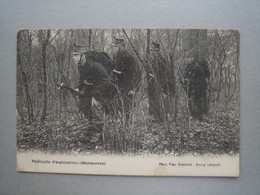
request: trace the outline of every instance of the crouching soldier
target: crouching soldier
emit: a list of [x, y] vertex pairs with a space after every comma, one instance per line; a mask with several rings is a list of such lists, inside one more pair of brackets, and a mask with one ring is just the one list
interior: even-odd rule
[[107, 106], [109, 102], [113, 97], [115, 89], [111, 83], [111, 78], [106, 68], [93, 57], [90, 55], [86, 55], [88, 52], [81, 47], [75, 47], [73, 54], [73, 58], [74, 62], [78, 65], [78, 70], [80, 75], [78, 85], [75, 90], [81, 93], [79, 104], [79, 109], [85, 116], [97, 129], [102, 130], [103, 120], [102, 114], [103, 109], [107, 109]]
[[[122, 39], [114, 38], [113, 42], [114, 50], [114, 54], [113, 58], [115, 65], [115, 69], [113, 70], [118, 88], [119, 92], [120, 92], [122, 97], [122, 102], [120, 99], [119, 102], [119, 106], [121, 103], [121, 107], [120, 110], [124, 109], [125, 116], [127, 121], [129, 120], [131, 110], [133, 106], [134, 102], [134, 95], [136, 94], [140, 87], [141, 77], [141, 71], [139, 66], [135, 58], [130, 52], [126, 50], [125, 46], [124, 39]], [[123, 102], [123, 107], [122, 105]]]

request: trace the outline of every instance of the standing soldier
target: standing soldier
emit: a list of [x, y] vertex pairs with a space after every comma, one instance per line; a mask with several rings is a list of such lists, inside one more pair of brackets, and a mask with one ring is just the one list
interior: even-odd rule
[[[173, 79], [174, 77], [173, 73], [172, 68], [168, 66], [166, 61], [162, 56], [160, 53], [160, 44], [155, 42], [152, 42], [152, 51], [150, 59], [150, 65], [149, 69], [147, 76], [148, 84], [148, 88], [149, 110], [149, 114], [153, 115], [157, 122], [161, 122], [163, 121], [163, 117], [166, 117], [166, 114], [169, 110], [169, 103], [167, 106], [167, 98], [171, 99], [174, 93], [174, 83]], [[163, 107], [162, 103], [163, 104], [165, 105], [165, 109], [163, 111]]]
[[[113, 58], [115, 63], [115, 69], [113, 70], [118, 88], [118, 89], [122, 96], [123, 102], [123, 106], [121, 105], [120, 107], [124, 109], [124, 112], [128, 121], [130, 113], [130, 112], [133, 105], [134, 95], [138, 90], [140, 86], [141, 78], [141, 71], [135, 58], [130, 52], [126, 50], [125, 46], [124, 39], [122, 39], [114, 38], [113, 43], [114, 48], [115, 46], [115, 54]], [[119, 101], [119, 105], [121, 104], [120, 99]]]
[[185, 90], [187, 94], [188, 98], [188, 106], [190, 114], [196, 118], [200, 120], [202, 119], [202, 115], [208, 113], [208, 103], [206, 90], [207, 88], [207, 81], [206, 79], [210, 77], [210, 74], [208, 66], [206, 61], [203, 57], [201, 60], [194, 59], [189, 63], [188, 64], [185, 70], [184, 77], [184, 82]]
[[167, 95], [173, 95], [174, 93], [174, 83], [173, 79], [174, 77], [172, 69], [167, 63], [167, 62], [163, 56], [161, 55], [160, 48], [160, 44], [155, 42], [152, 42], [152, 47], [151, 64], [154, 70], [154, 73], [158, 81], [159, 85], [159, 86], [162, 90], [163, 93]]

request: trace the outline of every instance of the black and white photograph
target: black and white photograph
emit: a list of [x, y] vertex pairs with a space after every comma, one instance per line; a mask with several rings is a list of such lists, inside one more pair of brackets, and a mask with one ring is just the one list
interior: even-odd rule
[[22, 29], [17, 32], [16, 95], [17, 155], [17, 170], [23, 172], [71, 173], [80, 174], [160, 176], [224, 176], [239, 177], [240, 129], [240, 33], [238, 29], [174, 29], [152, 28], [133, 29], [129, 28], [88, 29]]

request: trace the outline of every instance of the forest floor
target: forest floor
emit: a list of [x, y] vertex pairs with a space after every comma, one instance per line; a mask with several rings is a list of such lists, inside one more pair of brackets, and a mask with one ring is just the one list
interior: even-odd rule
[[186, 154], [198, 155], [209, 154], [218, 155], [222, 154], [235, 155], [239, 153], [240, 139], [240, 114], [238, 106], [230, 105], [228, 108], [214, 109], [214, 113], [210, 113], [200, 121], [191, 117], [178, 116], [176, 121], [170, 121], [167, 126], [163, 124], [158, 124], [149, 117], [143, 118], [138, 116], [133, 124], [124, 126], [118, 121], [107, 120], [103, 127], [103, 131], [99, 131], [93, 130], [93, 126], [89, 124], [87, 120], [78, 115], [64, 116], [54, 119], [47, 119], [44, 123], [36, 120], [29, 124], [24, 124], [17, 120], [17, 148], [19, 152], [28, 151], [40, 151], [48, 153], [63, 153], [68, 154], [91, 153], [100, 153], [104, 154], [119, 153], [124, 153], [141, 154], [146, 153], [157, 154], [176, 155], [178, 156]]

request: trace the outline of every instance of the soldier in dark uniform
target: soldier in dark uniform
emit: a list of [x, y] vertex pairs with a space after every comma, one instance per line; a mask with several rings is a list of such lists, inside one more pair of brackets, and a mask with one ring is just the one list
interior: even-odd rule
[[93, 50], [87, 50], [86, 53], [86, 58], [95, 60], [96, 61], [102, 64], [105, 68], [111, 77], [112, 79], [113, 71], [113, 70], [115, 67], [113, 60], [109, 57], [107, 53]]
[[73, 58], [76, 64], [78, 64], [78, 68], [80, 75], [78, 85], [75, 90], [81, 93], [79, 104], [79, 108], [82, 113], [88, 118], [90, 122], [94, 121], [100, 123], [102, 122], [102, 118], [99, 107], [103, 108], [107, 112], [109, 112], [109, 102], [112, 100], [115, 93], [115, 89], [111, 83], [112, 79], [108, 70], [104, 65], [99, 62], [96, 57], [92, 55], [87, 51], [76, 51], [82, 49], [76, 47], [73, 53]]
[[174, 77], [172, 69], [167, 63], [167, 62], [163, 56], [161, 55], [160, 48], [160, 44], [155, 42], [152, 42], [152, 49], [151, 60], [150, 60], [152, 67], [153, 65], [154, 73], [162, 90], [164, 94], [171, 95], [174, 93], [174, 83], [173, 79]]
[[201, 60], [193, 60], [189, 63], [188, 64], [185, 70], [184, 77], [184, 82], [185, 90], [187, 94], [188, 98], [188, 103], [190, 114], [196, 118], [200, 119], [201, 121], [203, 113], [204, 114], [208, 114], [208, 110], [207, 91], [206, 93], [207, 85], [207, 80], [210, 76], [210, 74], [208, 66], [206, 61], [203, 57]]
[[166, 113], [166, 110], [163, 111], [162, 104], [167, 101], [166, 100], [166, 96], [172, 97], [174, 93], [174, 83], [173, 79], [174, 77], [173, 73], [172, 68], [168, 66], [166, 61], [162, 56], [160, 53], [160, 44], [155, 42], [152, 42], [152, 52], [150, 58], [150, 65], [149, 69], [150, 69], [147, 75], [148, 87], [149, 111], [149, 115], [150, 114], [157, 120], [155, 121], [161, 122], [163, 121], [163, 117]]
[[[130, 52], [126, 50], [125, 46], [124, 39], [119, 39], [115, 38], [113, 41], [113, 45], [115, 50], [115, 54], [113, 58], [115, 65], [115, 69], [113, 70], [118, 88], [122, 96], [123, 101], [123, 105], [124, 111], [126, 115], [127, 120], [129, 119], [129, 115], [132, 107], [133, 105], [133, 101], [134, 95], [138, 90], [140, 86], [141, 78], [141, 71], [135, 58]], [[119, 106], [121, 103], [119, 99], [119, 101]], [[121, 106], [121, 111], [122, 109], [122, 104]]]

